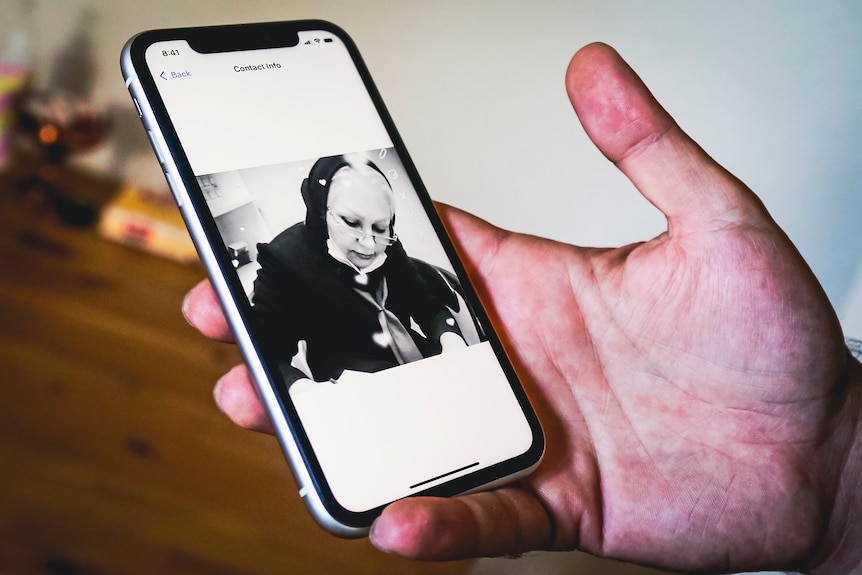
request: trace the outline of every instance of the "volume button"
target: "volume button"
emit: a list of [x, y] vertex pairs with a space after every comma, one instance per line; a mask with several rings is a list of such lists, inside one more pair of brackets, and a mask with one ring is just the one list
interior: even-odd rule
[[165, 162], [165, 158], [160, 145], [154, 137], [153, 132], [149, 129], [147, 129], [147, 135], [150, 141], [152, 147], [155, 152], [170, 189], [174, 197], [176, 202], [179, 207], [183, 207], [183, 198], [181, 190], [183, 189], [175, 177], [173, 173], [169, 171], [168, 167]]
[[151, 145], [155, 152], [157, 156], [158, 160], [162, 167], [163, 171], [165, 170], [164, 158], [161, 151], [160, 147], [157, 143], [153, 136], [152, 130], [147, 129], [147, 135], [150, 141]]
[[143, 118], [143, 113], [141, 108], [137, 99], [134, 95], [132, 95], [132, 99], [137, 112], [139, 118]]
[[165, 170], [165, 176], [168, 181], [168, 185], [173, 195], [178, 207], [182, 208], [183, 204], [183, 197], [180, 190], [183, 189], [177, 182], [174, 177], [173, 173]]

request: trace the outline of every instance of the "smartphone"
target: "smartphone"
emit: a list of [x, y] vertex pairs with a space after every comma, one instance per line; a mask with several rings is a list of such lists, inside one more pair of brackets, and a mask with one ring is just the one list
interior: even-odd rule
[[341, 28], [321, 20], [148, 31], [129, 39], [122, 52], [121, 66], [129, 91], [232, 329], [308, 508], [324, 529], [343, 537], [362, 537], [387, 503], [415, 495], [451, 496], [501, 485], [531, 472], [540, 462], [545, 445], [539, 421], [474, 290], [354, 43]]

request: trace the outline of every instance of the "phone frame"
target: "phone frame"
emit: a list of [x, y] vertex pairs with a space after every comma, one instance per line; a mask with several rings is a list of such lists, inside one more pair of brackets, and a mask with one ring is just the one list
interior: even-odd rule
[[454, 248], [387, 109], [355, 44], [339, 26], [320, 20], [297, 21], [156, 30], [141, 33], [130, 39], [122, 49], [121, 66], [126, 83], [189, 231], [245, 359], [260, 399], [270, 415], [276, 433], [311, 513], [325, 529], [341, 537], [363, 537], [385, 505], [363, 512], [348, 511], [337, 502], [327, 483], [284, 384], [274, 365], [264, 359], [254, 336], [248, 328], [250, 305], [201, 191], [145, 57], [146, 50], [153, 43], [184, 39], [195, 51], [209, 53], [297, 46], [299, 31], [318, 30], [332, 33], [344, 43], [426, 213], [465, 291], [465, 296], [494, 351], [532, 432], [532, 446], [521, 455], [424, 490], [414, 495], [447, 496], [492, 488], [528, 474], [537, 467], [544, 453], [544, 438], [539, 421]]

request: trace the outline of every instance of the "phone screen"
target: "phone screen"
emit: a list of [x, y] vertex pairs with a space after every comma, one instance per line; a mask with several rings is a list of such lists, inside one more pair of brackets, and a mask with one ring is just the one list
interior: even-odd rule
[[143, 52], [148, 71], [197, 186], [184, 186], [217, 232], [217, 251], [240, 294], [251, 337], [286, 411], [299, 417], [291, 426], [305, 448], [304, 457], [321, 475], [316, 479], [327, 503], [359, 515], [411, 494], [432, 493], [444, 483], [465, 491], [488, 482], [492, 472], [502, 476], [541, 456], [540, 432], [515, 376], [477, 301], [433, 212], [433, 208], [347, 40], [329, 29], [299, 30], [296, 45], [252, 50], [197, 52], [185, 38], [153, 42]]

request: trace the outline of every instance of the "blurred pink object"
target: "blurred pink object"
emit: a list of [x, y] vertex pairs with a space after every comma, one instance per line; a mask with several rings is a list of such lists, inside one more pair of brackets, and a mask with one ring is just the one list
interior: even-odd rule
[[26, 34], [22, 32], [17, 32], [12, 34], [4, 51], [0, 58], [0, 169], [4, 168], [8, 161], [10, 153], [10, 141], [15, 125], [15, 110], [18, 97], [26, 87], [30, 72]]

